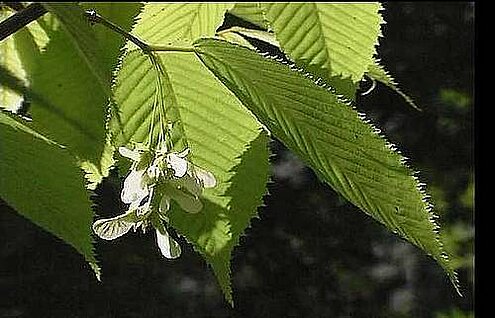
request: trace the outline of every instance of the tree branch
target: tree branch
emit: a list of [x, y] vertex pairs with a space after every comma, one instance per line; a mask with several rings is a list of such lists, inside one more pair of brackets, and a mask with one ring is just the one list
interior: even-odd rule
[[13, 34], [20, 29], [25, 26], [44, 15], [44, 14], [48, 12], [41, 4], [37, 3], [33, 3], [11, 16], [0, 23], [0, 41]]

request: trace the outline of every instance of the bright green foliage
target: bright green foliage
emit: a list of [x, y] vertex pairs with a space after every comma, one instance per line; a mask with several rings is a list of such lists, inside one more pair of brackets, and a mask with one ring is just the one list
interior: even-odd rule
[[[46, 34], [39, 25], [38, 22], [34, 21], [14, 34], [0, 42], [0, 65], [4, 66], [8, 71], [18, 78], [22, 80], [24, 86], [28, 86], [28, 82], [26, 71], [26, 65], [32, 69], [32, 65], [33, 61], [28, 58], [29, 55], [24, 52], [43, 49], [48, 41]], [[17, 111], [23, 99], [22, 96], [4, 87], [0, 87], [0, 107], [12, 111]], [[11, 15], [5, 11], [0, 11], [0, 21]]]
[[[100, 75], [105, 72], [101, 67], [101, 63], [89, 66], [98, 55], [91, 55], [92, 59], [88, 58], [79, 47], [74, 44], [73, 36], [69, 35], [63, 28], [46, 28], [50, 41], [42, 53], [27, 42], [24, 46], [32, 49], [23, 51], [23, 64], [28, 72], [28, 76], [32, 90], [43, 96], [49, 105], [33, 100], [31, 112], [33, 119], [33, 125], [36, 129], [65, 146], [82, 160], [86, 159], [97, 163], [102, 153], [105, 134], [104, 130], [105, 112], [108, 96], [102, 86], [102, 81], [110, 76]], [[72, 10], [62, 16], [71, 21], [71, 15], [81, 16], [82, 11], [72, 7]], [[99, 78], [92, 69], [98, 69]], [[108, 89], [111, 83], [107, 83]], [[82, 34], [85, 29], [81, 29]]]
[[[231, 197], [226, 194], [232, 186], [231, 180], [235, 174], [234, 168], [238, 165], [241, 157], [258, 135], [259, 127], [255, 120], [240, 104], [233, 95], [220, 84], [192, 53], [164, 53], [159, 56], [164, 70], [161, 80], [164, 102], [168, 120], [177, 124], [179, 129], [174, 129], [175, 142], [187, 143], [190, 149], [193, 163], [213, 173], [217, 181], [216, 188], [204, 192], [204, 207], [200, 214], [189, 215], [177, 209], [172, 210], [171, 223], [207, 260], [212, 267], [228, 300], [232, 301], [230, 282], [230, 254], [244, 228], [238, 228], [242, 218], [232, 217], [232, 213], [253, 216], [265, 190], [267, 172], [268, 156], [258, 168], [259, 174], [253, 173], [240, 187], [246, 191], [254, 191], [246, 206], [230, 207]], [[124, 145], [132, 141], [145, 143], [148, 138], [151, 121], [160, 123], [160, 114], [154, 101], [157, 93], [157, 73], [148, 56], [136, 50], [123, 58], [114, 89], [115, 100], [119, 110], [120, 124], [115, 116], [111, 123], [113, 139], [116, 146]], [[178, 4], [163, 6], [148, 4], [139, 16], [141, 23], [131, 32], [147, 42], [160, 43], [184, 36], [194, 39], [204, 35], [213, 35], [220, 24], [227, 6], [211, 4], [188, 5]], [[158, 124], [151, 137], [157, 141], [160, 129]], [[180, 28], [176, 27], [177, 19], [182, 23]], [[236, 230], [230, 230], [234, 221]], [[215, 12], [213, 20], [210, 12]]]
[[382, 7], [377, 3], [265, 3], [264, 7], [271, 26], [284, 51], [295, 61], [304, 61], [304, 65], [313, 65], [328, 70], [329, 77], [338, 76], [345, 78], [349, 77], [355, 82], [359, 81], [367, 69], [368, 65], [372, 63], [372, 58], [376, 51], [375, 47], [380, 31], [381, 18], [378, 12]]
[[4, 113], [0, 113], [0, 180], [0, 196], [12, 207], [27, 218], [71, 245], [84, 256], [99, 278], [99, 270], [94, 255], [90, 230], [93, 214], [88, 192], [84, 189], [83, 178], [77, 163], [67, 150], [62, 148]]
[[[197, 215], [186, 214], [178, 209], [173, 210], [171, 216], [171, 222], [188, 241], [192, 242], [195, 249], [201, 253], [212, 267], [227, 300], [233, 304], [230, 278], [231, 274], [230, 267], [230, 260], [232, 251], [239, 241], [240, 237], [248, 226], [251, 218], [255, 216], [257, 208], [262, 202], [261, 198], [265, 194], [269, 168], [268, 158], [269, 154], [267, 145], [268, 139], [266, 133], [262, 132], [256, 139], [252, 141], [247, 150], [243, 153], [239, 164], [230, 171], [221, 171], [221, 169], [215, 169], [216, 176], [220, 176], [224, 185], [230, 185], [223, 195], [231, 201], [227, 203], [215, 204], [213, 201], [218, 201], [222, 198], [220, 194], [208, 194], [204, 197], [212, 201], [206, 201], [202, 212]], [[231, 179], [224, 179], [231, 173], [236, 173]]]
[[169, 3], [165, 5], [157, 3], [152, 3], [146, 4], [138, 17], [138, 23], [133, 30], [132, 33], [144, 40], [148, 43], [160, 45], [180, 42], [181, 43], [187, 42], [190, 43], [196, 39], [203, 36], [210, 36], [214, 35], [216, 29], [221, 25], [226, 10], [232, 7], [234, 3], [212, 3], [198, 2], [196, 3]]
[[[185, 213], [173, 200], [167, 214], [169, 224], [201, 254], [212, 268], [228, 301], [232, 303], [230, 263], [231, 253], [261, 204], [269, 174], [268, 134], [272, 133], [310, 165], [322, 180], [362, 210], [433, 257], [456, 285], [455, 274], [443, 251], [422, 186], [404, 163], [404, 158], [349, 104], [354, 98], [357, 83], [366, 75], [392, 88], [414, 106], [413, 101], [400, 91], [393, 79], [374, 59], [382, 21], [379, 3], [155, 3], [146, 4], [84, 3], [83, 8], [93, 9], [150, 45], [155, 52], [143, 52], [127, 41], [124, 54], [118, 58], [125, 41], [121, 36], [99, 25], [91, 27], [84, 17], [82, 7], [75, 4], [45, 3], [49, 15], [0, 43], [0, 102], [15, 106], [23, 94], [31, 103], [32, 123], [29, 127], [0, 112], [0, 196], [20, 213], [75, 247], [99, 275], [92, 249], [90, 230], [92, 214], [80, 167], [84, 170], [93, 190], [114, 164], [113, 155], [117, 146], [131, 146], [133, 142], [156, 146], [159, 137], [167, 133], [166, 141], [173, 144], [173, 152], [190, 148], [189, 162], [215, 175], [216, 186], [202, 191], [203, 210], [196, 214]], [[259, 39], [280, 48], [296, 64], [291, 67], [262, 56], [243, 37]], [[216, 33], [227, 11], [263, 29], [257, 30], [236, 27]], [[119, 169], [125, 175], [128, 162], [119, 160]], [[312, 77], [319, 77], [332, 87], [322, 85]], [[216, 36], [238, 44], [211, 39]]]
[[384, 84], [395, 91], [397, 93], [411, 106], [419, 110], [419, 108], [410, 97], [400, 90], [395, 80], [384, 67], [375, 60], [372, 65], [370, 64], [366, 73], [369, 77]]
[[234, 15], [247, 21], [259, 27], [264, 29], [268, 29], [269, 27], [268, 21], [266, 17], [262, 7], [262, 3], [258, 2], [251, 3], [247, 2], [237, 2], [231, 10], [228, 11], [229, 13]]
[[262, 5], [266, 11], [266, 15], [284, 52], [297, 64], [316, 75], [323, 78], [341, 94], [352, 100], [355, 93], [355, 83], [360, 81], [368, 66], [373, 62], [372, 58], [376, 51], [375, 47], [380, 33], [381, 16], [377, 13], [381, 8], [380, 3], [267, 3]]
[[119, 117], [112, 117], [111, 131], [114, 145], [121, 146], [134, 142], [145, 144], [149, 142], [152, 147], [156, 147], [160, 136], [167, 130], [166, 126], [171, 126], [173, 141], [178, 151], [183, 151], [186, 145], [177, 99], [168, 74], [164, 72], [159, 76], [155, 67], [148, 56], [139, 51], [132, 51], [124, 57], [116, 80], [115, 91], [115, 100], [119, 110]]
[[[230, 254], [251, 217], [255, 214], [265, 190], [268, 172], [268, 156], [265, 137], [259, 134], [259, 126], [254, 119], [241, 105], [233, 95], [220, 84], [192, 53], [164, 53], [159, 56], [164, 69], [162, 81], [166, 108], [172, 120], [183, 126], [176, 135], [178, 139], [185, 139], [191, 151], [191, 159], [193, 163], [213, 173], [217, 181], [216, 188], [206, 189], [203, 198], [204, 207], [199, 214], [190, 215], [173, 208], [171, 212], [171, 223], [207, 260], [212, 267], [227, 299], [232, 302], [230, 282]], [[148, 57], [139, 52], [130, 52], [123, 60], [115, 85], [115, 99], [120, 111], [121, 127], [113, 120], [112, 125], [116, 145], [124, 145], [130, 141], [147, 142], [150, 124], [153, 118], [159, 123], [158, 111], [153, 111], [153, 102], [156, 91], [156, 72]], [[228, 6], [212, 4], [187, 5], [177, 4], [162, 7], [149, 3], [139, 16], [141, 22], [132, 33], [151, 43], [173, 42], [178, 37], [194, 39], [206, 35], [213, 35], [223, 19], [223, 15]], [[243, 199], [234, 197], [236, 188], [252, 195]], [[235, 172], [249, 170], [247, 176], [234, 185], [232, 180], [240, 180]], [[254, 162], [244, 161], [246, 157], [255, 156], [263, 159], [253, 166]], [[246, 200], [245, 205], [234, 204], [234, 200]], [[159, 127], [152, 135], [158, 135]]]
[[81, 169], [83, 169], [85, 178], [88, 182], [86, 188], [91, 190], [95, 190], [98, 185], [102, 182], [105, 177], [108, 177], [110, 170], [115, 163], [113, 156], [115, 148], [111, 145], [109, 136], [107, 136], [106, 142], [99, 162], [94, 163], [88, 160], [80, 162]]
[[257, 117], [270, 131], [311, 166], [319, 176], [344, 197], [393, 231], [422, 249], [431, 256], [445, 269], [451, 280], [455, 282], [455, 275], [449, 264], [440, 244], [430, 208], [420, 184], [403, 162], [403, 158], [349, 105], [341, 100], [331, 91], [319, 86], [299, 72], [292, 72], [289, 67], [262, 57], [249, 49], [216, 40], [199, 40], [196, 44], [200, 58], [215, 74]]
[[237, 99], [201, 64], [197, 57], [191, 54], [163, 54], [162, 58], [169, 73], [179, 104], [187, 138], [191, 151], [193, 162], [213, 173], [218, 182], [216, 188], [205, 190], [204, 199], [208, 201], [200, 215], [191, 215], [176, 210], [171, 219], [172, 223], [205, 257], [212, 267], [227, 298], [231, 301], [229, 266], [231, 252], [247, 225], [249, 220], [256, 212], [266, 188], [268, 173], [268, 151], [266, 134], [259, 134], [260, 127], [252, 115], [244, 109]]
[[[13, 74], [15, 74], [18, 78], [23, 79], [24, 85], [26, 84], [25, 76], [26, 78], [25, 72], [22, 66], [21, 62], [15, 49], [15, 41], [13, 37], [9, 37], [0, 42], [0, 64], [3, 66]], [[7, 88], [1, 85], [0, 90], [0, 108], [6, 109], [12, 111], [18, 110], [23, 99], [22, 96]]]
[[75, 48], [83, 62], [88, 68], [99, 84], [104, 93], [110, 95], [110, 89], [109, 82], [111, 78], [110, 70], [104, 67], [105, 65], [101, 49], [94, 33], [90, 27], [88, 22], [84, 17], [82, 8], [75, 4], [63, 3], [55, 3], [43, 3], [43, 6], [56, 17], [60, 22], [67, 38]]

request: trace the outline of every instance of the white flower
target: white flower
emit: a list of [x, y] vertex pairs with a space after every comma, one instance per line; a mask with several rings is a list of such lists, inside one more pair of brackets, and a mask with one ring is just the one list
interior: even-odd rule
[[182, 177], [187, 173], [189, 164], [187, 160], [183, 158], [185, 158], [188, 154], [190, 149], [186, 149], [186, 150], [180, 153], [170, 153], [166, 155], [166, 157], [167, 167], [171, 168], [174, 172], [174, 176], [178, 178]]
[[142, 201], [149, 194], [148, 185], [146, 179], [144, 175], [146, 171], [140, 170], [142, 171], [131, 170], [131, 171], [126, 178], [124, 182], [123, 191], [122, 189], [121, 196], [122, 202], [129, 204], [136, 202], [138, 203]]
[[132, 210], [131, 211], [113, 218], [105, 219], [101, 219], [94, 222], [92, 227], [94, 232], [101, 238], [107, 240], [112, 240], [117, 238], [125, 234], [135, 225], [136, 221], [136, 212]]
[[169, 209], [171, 199], [177, 202], [184, 211], [192, 213], [197, 213], [201, 211], [203, 207], [200, 197], [204, 188], [210, 188], [216, 186], [216, 180], [212, 174], [198, 167], [194, 166], [184, 159], [188, 152], [187, 150], [179, 154], [173, 153], [167, 154], [166, 160], [167, 167], [171, 168], [174, 172], [173, 178], [167, 179], [164, 184], [166, 195], [164, 194], [160, 203], [160, 212], [163, 213]]
[[203, 207], [200, 197], [204, 188], [211, 188], [217, 184], [213, 174], [191, 164], [187, 159], [189, 148], [181, 152], [153, 151], [137, 144], [133, 150], [123, 147], [119, 147], [119, 154], [132, 160], [130, 171], [124, 181], [121, 197], [122, 202], [129, 204], [128, 212], [116, 217], [97, 220], [93, 225], [93, 231], [101, 238], [107, 240], [113, 240], [127, 233], [132, 227], [135, 231], [140, 227], [144, 233], [150, 224], [155, 229], [157, 244], [163, 256], [167, 258], [174, 258], [179, 257], [181, 250], [179, 244], [169, 235], [163, 222], [168, 223], [167, 213], [171, 206], [171, 200], [175, 201], [183, 210], [192, 213], [199, 213]]
[[181, 249], [179, 244], [172, 238], [170, 236], [163, 225], [160, 220], [158, 227], [157, 225], [155, 228], [157, 244], [163, 256], [169, 259], [173, 259], [179, 257], [181, 253]]
[[[94, 232], [101, 238], [107, 240], [113, 240], [127, 233], [133, 227], [135, 231], [138, 227], [142, 227], [143, 233], [150, 224], [149, 214], [143, 217], [138, 215], [136, 210], [130, 210], [130, 211], [122, 215], [112, 218], [97, 220], [92, 227]], [[181, 253], [180, 245], [169, 235], [165, 227], [160, 219], [152, 221], [156, 234], [157, 244], [162, 255], [169, 259], [173, 259], [179, 257]]]

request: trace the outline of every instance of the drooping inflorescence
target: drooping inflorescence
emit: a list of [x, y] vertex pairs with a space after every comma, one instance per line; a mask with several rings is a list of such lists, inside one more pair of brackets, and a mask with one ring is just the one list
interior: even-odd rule
[[173, 139], [171, 135], [184, 132], [179, 128], [180, 122], [177, 106], [172, 103], [166, 104], [164, 88], [164, 70], [158, 57], [151, 53], [146, 53], [149, 57], [155, 71], [155, 95], [152, 106], [152, 119], [149, 125], [149, 132], [146, 142], [134, 142], [130, 147], [118, 147], [120, 155], [131, 160], [132, 164], [124, 181], [121, 197], [122, 202], [128, 205], [128, 209], [124, 214], [111, 218], [97, 220], [93, 225], [94, 232], [101, 238], [107, 240], [113, 240], [132, 230], [142, 229], [143, 233], [149, 228], [154, 228], [158, 246], [163, 256], [167, 258], [177, 258], [181, 252], [179, 244], [168, 234], [167, 227], [169, 220], [168, 213], [172, 206], [172, 201], [181, 209], [189, 213], [197, 213], [202, 210], [203, 205], [200, 199], [204, 188], [210, 188], [216, 185], [215, 177], [211, 173], [192, 164], [188, 158], [191, 151], [184, 136]]
[[93, 225], [94, 232], [102, 239], [113, 240], [127, 233], [131, 228], [135, 231], [140, 227], [144, 233], [150, 226], [155, 228], [158, 245], [162, 254], [167, 258], [177, 258], [180, 254], [180, 246], [168, 233], [165, 225], [169, 220], [167, 216], [172, 200], [176, 202], [184, 211], [191, 213], [198, 213], [202, 208], [200, 196], [204, 188], [214, 187], [216, 183], [214, 176], [210, 173], [191, 164], [187, 159], [188, 149], [181, 153], [169, 152], [164, 148], [156, 150], [149, 149], [141, 144], [136, 144], [133, 150], [120, 146], [119, 151], [121, 155], [134, 161], [125, 180], [121, 195], [121, 201], [129, 205], [127, 212], [117, 217], [97, 220]]

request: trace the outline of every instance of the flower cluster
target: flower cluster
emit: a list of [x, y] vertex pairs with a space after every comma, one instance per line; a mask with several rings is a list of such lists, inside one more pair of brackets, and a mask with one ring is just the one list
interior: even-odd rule
[[130, 171], [125, 180], [120, 199], [129, 206], [127, 212], [117, 217], [97, 220], [93, 225], [94, 232], [101, 238], [107, 240], [112, 240], [126, 234], [131, 228], [135, 231], [140, 227], [144, 233], [150, 225], [155, 229], [158, 246], [162, 254], [167, 258], [177, 258], [181, 252], [180, 246], [168, 233], [164, 224], [168, 223], [167, 212], [170, 208], [172, 199], [184, 210], [191, 213], [198, 213], [203, 207], [200, 196], [204, 188], [214, 187], [216, 183], [214, 176], [209, 172], [191, 164], [187, 159], [189, 148], [180, 153], [156, 150], [154, 151], [137, 144], [134, 150], [122, 147], [119, 148], [120, 154], [132, 160]]

